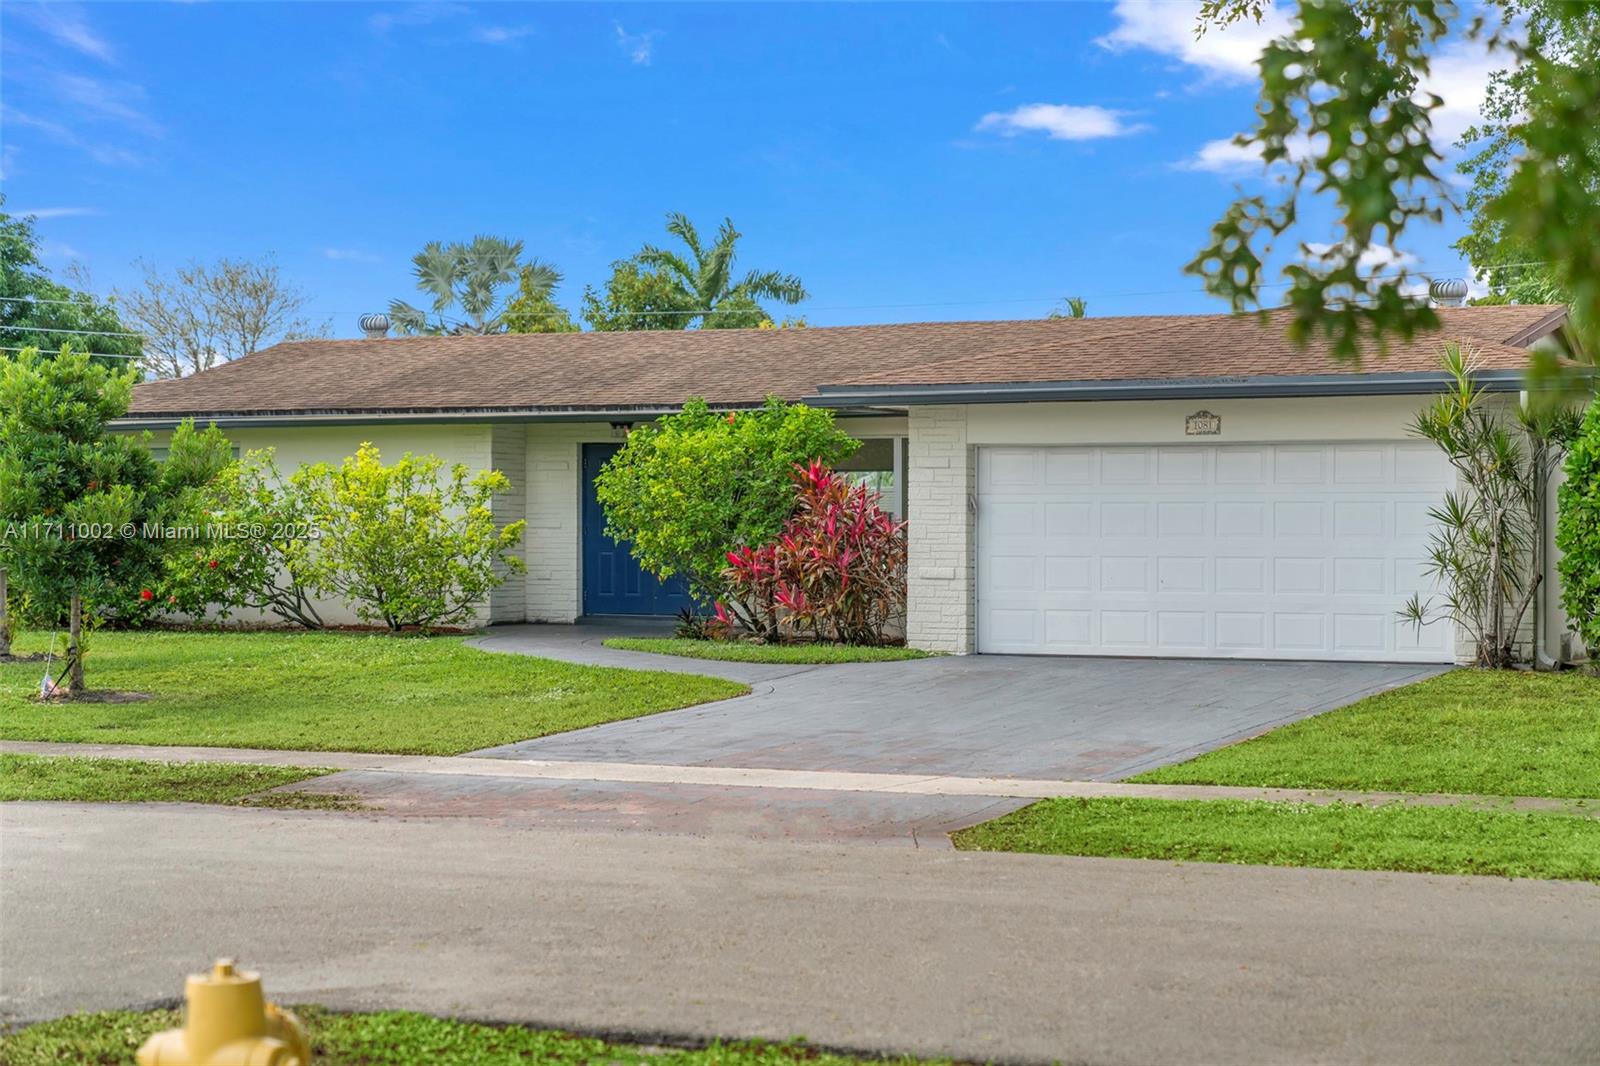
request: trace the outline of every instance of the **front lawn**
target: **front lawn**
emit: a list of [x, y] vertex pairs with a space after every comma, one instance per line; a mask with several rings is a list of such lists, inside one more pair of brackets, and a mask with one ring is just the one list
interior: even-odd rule
[[1345, 708], [1306, 719], [1245, 742], [1129, 779], [1138, 782], [1263, 786], [1413, 792], [1600, 798], [1600, 679], [1579, 673], [1541, 674], [1463, 669], [1369, 698]]
[[820, 664], [908, 660], [927, 657], [929, 653], [917, 649], [900, 646], [868, 646], [814, 643], [792, 644], [757, 644], [738, 641], [703, 640], [670, 638], [634, 638], [614, 637], [603, 641], [605, 646], [616, 649], [712, 660], [782, 664]]
[[[91, 635], [86, 667], [90, 688], [148, 693], [151, 699], [133, 702], [38, 702], [34, 697], [43, 667], [39, 663], [0, 664], [0, 739], [48, 741], [190, 745], [448, 755], [740, 695], [749, 688], [726, 680], [674, 673], [596, 667], [476, 650], [457, 638], [418, 638], [336, 633], [102, 632]], [[44, 650], [48, 637], [34, 632], [18, 640], [18, 653]]]
[[[422, 1062], [438, 1066], [493, 1066], [529, 1063], [570, 1066], [604, 1063], [626, 1066], [842, 1066], [868, 1062], [910, 1066], [919, 1061], [906, 1058], [862, 1059], [818, 1052], [802, 1043], [775, 1044], [750, 1042], [724, 1043], [696, 1050], [623, 1045], [557, 1031], [468, 1023], [406, 1012], [338, 1014], [311, 1007], [293, 1007], [308, 1033], [315, 1062], [329, 1066], [411, 1066]], [[9, 1032], [0, 1044], [0, 1066], [40, 1066], [67, 1062], [97, 1066], [131, 1066], [139, 1044], [155, 1032], [183, 1024], [179, 1010], [78, 1014]]]
[[240, 764], [154, 762], [135, 760], [0, 754], [0, 801], [183, 802], [287, 808], [326, 808], [348, 806], [337, 796], [307, 793], [271, 793], [266, 790], [324, 775], [334, 770]]
[[1229, 801], [1174, 801], [1155, 799], [1050, 799], [952, 835], [958, 849], [1251, 864], [1592, 880], [1600, 880], [1600, 821], [1574, 815], [1413, 806], [1397, 803], [1376, 807]]

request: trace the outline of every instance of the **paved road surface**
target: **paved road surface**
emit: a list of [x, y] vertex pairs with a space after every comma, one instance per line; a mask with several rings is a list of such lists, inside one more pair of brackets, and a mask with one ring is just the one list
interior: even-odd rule
[[227, 952], [265, 969], [272, 995], [344, 1008], [403, 1007], [635, 1035], [808, 1037], [819, 1044], [1024, 1062], [1594, 1062], [1600, 1059], [1600, 885], [959, 853], [510, 827], [485, 822], [146, 805], [7, 804], [0, 808], [0, 1011], [16, 1019], [175, 996], [183, 973]]

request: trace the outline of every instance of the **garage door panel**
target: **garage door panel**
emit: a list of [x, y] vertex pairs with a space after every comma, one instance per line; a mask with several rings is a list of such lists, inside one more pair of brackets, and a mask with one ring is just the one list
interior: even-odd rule
[[[1434, 588], [1426, 572], [1430, 511], [1445, 492], [1450, 471], [1408, 442], [1327, 445], [986, 449], [980, 454], [978, 598], [979, 650], [994, 652], [1449, 661], [1454, 641], [1447, 624], [1416, 632], [1398, 616], [1407, 596]], [[1405, 480], [1432, 472], [1432, 482]]]

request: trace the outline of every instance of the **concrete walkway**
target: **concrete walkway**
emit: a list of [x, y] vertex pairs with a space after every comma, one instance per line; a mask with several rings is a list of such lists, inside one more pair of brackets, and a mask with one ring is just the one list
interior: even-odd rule
[[405, 1008], [659, 1039], [804, 1036], [822, 1046], [1013, 1063], [1592, 1063], [1600, 1060], [1600, 885], [1577, 883], [810, 845], [513, 828], [482, 822], [199, 807], [195, 805], [0, 804], [5, 921], [0, 923], [0, 1014], [22, 1020], [168, 999], [180, 993], [182, 976], [227, 953], [262, 971], [272, 998], [346, 1009]]
[[[404, 775], [434, 775], [554, 782], [609, 782], [651, 785], [687, 785], [717, 788], [799, 790], [908, 796], [981, 797], [1034, 800], [1048, 798], [1121, 798], [1258, 801], [1319, 804], [1344, 803], [1374, 806], [1398, 802], [1422, 806], [1470, 806], [1484, 809], [1556, 812], [1600, 819], [1600, 801], [1541, 797], [1503, 797], [1363, 791], [965, 777], [567, 761], [490, 759], [465, 756], [414, 756], [359, 753], [136, 745], [0, 741], [0, 753], [305, 767]], [[338, 791], [338, 779], [315, 783], [318, 791]]]

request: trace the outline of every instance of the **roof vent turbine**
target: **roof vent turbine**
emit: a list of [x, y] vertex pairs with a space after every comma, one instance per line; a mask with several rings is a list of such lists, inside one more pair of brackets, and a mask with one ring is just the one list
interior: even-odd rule
[[381, 339], [387, 336], [390, 324], [390, 318], [385, 313], [371, 313], [360, 316], [358, 324], [368, 339]]
[[1459, 307], [1464, 304], [1469, 290], [1467, 282], [1462, 279], [1442, 279], [1431, 282], [1428, 293], [1435, 305], [1442, 307]]

